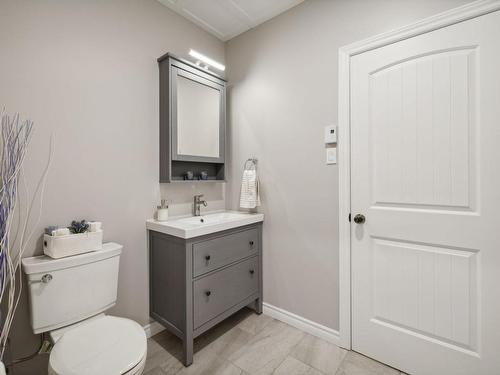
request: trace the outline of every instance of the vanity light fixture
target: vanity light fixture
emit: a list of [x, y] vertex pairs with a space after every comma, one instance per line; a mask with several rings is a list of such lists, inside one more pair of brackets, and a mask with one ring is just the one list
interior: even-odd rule
[[193, 57], [199, 61], [209, 65], [221, 71], [225, 71], [225, 66], [222, 64], [190, 48], [189, 55]]

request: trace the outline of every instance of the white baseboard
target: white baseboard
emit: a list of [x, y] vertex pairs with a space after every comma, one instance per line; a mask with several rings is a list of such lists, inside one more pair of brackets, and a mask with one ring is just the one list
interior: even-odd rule
[[[290, 312], [267, 303], [263, 303], [263, 313], [274, 318], [290, 325], [312, 335], [334, 344], [339, 345], [340, 341], [339, 336], [339, 332], [335, 330], [322, 325], [297, 315]], [[161, 332], [166, 329], [161, 324], [153, 320], [148, 324], [143, 327], [147, 337], [147, 339]]]
[[290, 325], [312, 335], [339, 346], [340, 343], [339, 332], [335, 330], [322, 325], [287, 311], [267, 303], [263, 303], [263, 313], [274, 318]]
[[155, 321], [151, 321], [151, 322], [143, 327], [145, 332], [148, 339], [153, 336], [165, 330], [165, 327], [164, 327], [159, 323]]

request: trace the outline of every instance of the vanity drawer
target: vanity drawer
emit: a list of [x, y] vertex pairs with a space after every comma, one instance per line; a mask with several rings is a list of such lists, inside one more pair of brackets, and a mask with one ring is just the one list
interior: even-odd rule
[[258, 292], [260, 275], [259, 262], [259, 257], [254, 257], [193, 282], [193, 299], [194, 303], [193, 314], [193, 323], [195, 329], [212, 319], [251, 295]]
[[195, 277], [229, 264], [238, 260], [252, 255], [257, 254], [259, 245], [259, 231], [256, 227], [247, 230], [202, 242], [193, 244], [193, 276]]

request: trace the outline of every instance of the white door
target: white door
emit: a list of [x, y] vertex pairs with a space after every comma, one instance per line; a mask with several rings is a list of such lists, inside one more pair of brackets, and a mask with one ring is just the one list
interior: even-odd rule
[[354, 350], [411, 374], [454, 375], [500, 374], [500, 10], [489, 14], [353, 56], [351, 62], [351, 213], [365, 215], [366, 223], [352, 224], [352, 346]]

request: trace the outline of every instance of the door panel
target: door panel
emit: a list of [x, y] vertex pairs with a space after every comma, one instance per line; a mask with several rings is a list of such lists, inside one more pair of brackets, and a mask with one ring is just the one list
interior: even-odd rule
[[500, 148], [496, 143], [500, 137], [500, 45], [494, 36], [500, 34], [500, 11], [482, 16], [357, 55], [351, 58], [351, 205], [353, 214], [361, 213], [366, 216], [366, 224], [352, 224], [352, 345], [355, 350], [412, 374], [500, 374], [500, 361], [497, 351], [500, 346], [500, 292], [500, 239], [496, 215], [500, 210]]
[[475, 49], [466, 48], [462, 50], [443, 51], [429, 55], [413, 57], [380, 69], [369, 75], [369, 105], [371, 109], [371, 124], [375, 138], [373, 144], [373, 168], [374, 204], [389, 205], [401, 204], [419, 207], [435, 206], [457, 209], [470, 209], [469, 191], [470, 187], [469, 164], [473, 164], [472, 157], [475, 150], [469, 144], [469, 134], [474, 131], [473, 121], [468, 121], [469, 117], [474, 118], [472, 104], [476, 95], [474, 83], [476, 73], [474, 69]]
[[477, 252], [417, 244], [394, 240], [374, 239], [374, 263], [373, 267], [374, 277], [373, 289], [374, 311], [373, 321], [379, 324], [384, 324], [395, 329], [405, 329], [416, 334], [420, 334], [472, 350], [477, 349], [477, 319], [470, 314], [477, 309], [477, 286], [474, 282], [477, 277], [477, 266], [476, 258]]

